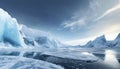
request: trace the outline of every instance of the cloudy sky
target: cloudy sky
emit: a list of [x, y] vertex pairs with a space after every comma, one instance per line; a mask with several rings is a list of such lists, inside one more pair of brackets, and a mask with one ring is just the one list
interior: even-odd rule
[[11, 16], [16, 18], [20, 24], [24, 24], [28, 26], [29, 27], [39, 29], [44, 31], [49, 32], [55, 37], [62, 41], [67, 42], [65, 43], [78, 44], [88, 40], [93, 39], [98, 36], [105, 34], [107, 39], [114, 39], [116, 35], [120, 32], [120, 0], [0, 0], [0, 8], [2, 8], [8, 12]]

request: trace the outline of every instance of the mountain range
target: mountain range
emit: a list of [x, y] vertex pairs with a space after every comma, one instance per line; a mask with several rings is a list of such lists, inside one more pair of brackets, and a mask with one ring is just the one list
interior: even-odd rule
[[86, 47], [90, 47], [88, 48], [93, 47], [97, 48], [102, 47], [120, 47], [120, 32], [117, 37], [113, 40], [109, 41], [106, 40], [105, 35], [103, 35], [99, 37], [98, 37], [94, 40], [93, 41], [89, 41], [88, 43], [83, 46]]

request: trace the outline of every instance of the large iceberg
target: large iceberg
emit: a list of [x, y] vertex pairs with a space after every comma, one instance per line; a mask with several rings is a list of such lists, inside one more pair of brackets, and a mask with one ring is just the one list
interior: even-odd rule
[[20, 34], [19, 30], [19, 26], [16, 19], [11, 17], [7, 12], [0, 8], [0, 42], [8, 42], [14, 46], [23, 46], [24, 42], [23, 44], [22, 36]]

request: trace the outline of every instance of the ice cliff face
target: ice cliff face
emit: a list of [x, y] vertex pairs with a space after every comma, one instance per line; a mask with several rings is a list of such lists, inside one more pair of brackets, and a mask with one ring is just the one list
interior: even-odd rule
[[0, 42], [8, 42], [15, 46], [22, 46], [23, 45], [22, 36], [20, 34], [19, 29], [19, 25], [17, 24], [17, 20], [16, 19], [11, 17], [7, 12], [0, 8]]

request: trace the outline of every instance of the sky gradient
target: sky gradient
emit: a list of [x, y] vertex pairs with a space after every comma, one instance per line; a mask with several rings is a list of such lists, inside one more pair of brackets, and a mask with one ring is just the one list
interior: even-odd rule
[[66, 43], [79, 44], [82, 42], [87, 41], [101, 35], [105, 34], [107, 39], [114, 39], [116, 35], [120, 32], [120, 0], [0, 0], [0, 8], [2, 8], [8, 12], [11, 16], [16, 18], [18, 20], [19, 24], [24, 24], [28, 26], [29, 27], [34, 28], [45, 31], [50, 33], [56, 38], [57, 38], [62, 41], [65, 41]]

